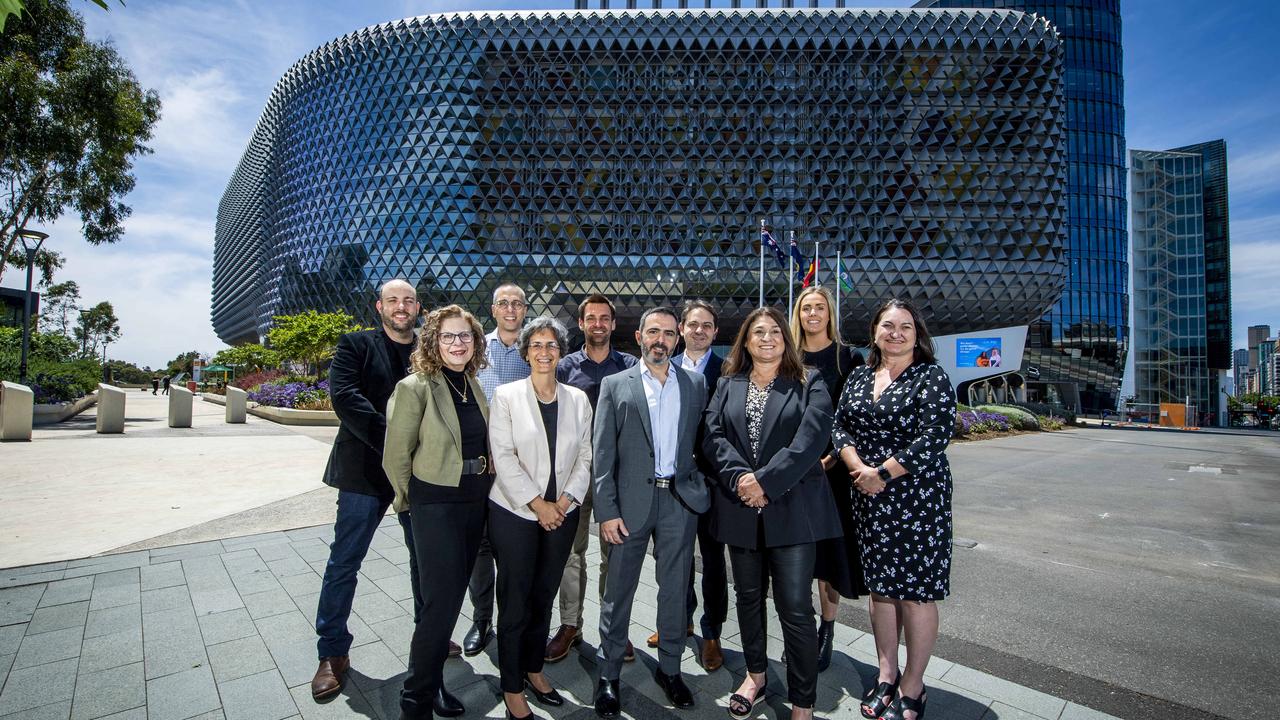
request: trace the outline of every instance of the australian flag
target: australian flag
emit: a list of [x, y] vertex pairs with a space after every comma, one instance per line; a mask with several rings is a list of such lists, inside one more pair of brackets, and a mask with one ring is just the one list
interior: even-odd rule
[[786, 268], [786, 256], [776, 241], [768, 231], [761, 229], [761, 242], [767, 247], [772, 250], [780, 266]]

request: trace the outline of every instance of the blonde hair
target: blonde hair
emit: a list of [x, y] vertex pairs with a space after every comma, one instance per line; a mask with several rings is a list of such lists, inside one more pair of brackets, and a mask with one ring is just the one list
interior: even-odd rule
[[411, 357], [412, 370], [416, 373], [428, 375], [440, 372], [444, 365], [439, 346], [440, 327], [445, 320], [453, 318], [462, 318], [468, 322], [472, 334], [473, 354], [463, 371], [468, 376], [474, 376], [482, 369], [488, 366], [486, 354], [487, 342], [479, 321], [468, 311], [456, 304], [452, 304], [434, 310], [427, 314], [423, 327], [418, 336], [418, 341]]
[[800, 318], [800, 308], [806, 296], [816, 293], [822, 295], [827, 305], [827, 337], [838, 344], [842, 344], [838, 334], [835, 315], [834, 298], [831, 292], [821, 285], [814, 285], [802, 290], [792, 306], [790, 324], [790, 333], [793, 342], [800, 350], [804, 348], [804, 334]]

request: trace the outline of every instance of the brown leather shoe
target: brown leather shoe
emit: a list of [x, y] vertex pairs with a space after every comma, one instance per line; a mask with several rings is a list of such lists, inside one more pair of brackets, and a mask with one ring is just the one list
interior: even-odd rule
[[636, 656], [633, 644], [629, 639], [626, 645], [626, 647], [623, 658], [623, 662], [633, 662], [636, 660]]
[[[647, 646], [650, 648], [657, 648], [659, 644], [659, 634], [656, 632], [651, 634], [647, 640]], [[694, 628], [692, 624], [690, 624], [687, 629], [687, 637], [694, 637]]]
[[700, 656], [702, 665], [706, 671], [711, 672], [720, 668], [723, 665], [724, 659], [719, 639], [704, 639], [702, 644]]
[[557, 632], [549, 640], [545, 650], [544, 658], [546, 662], [557, 662], [565, 658], [573, 647], [582, 641], [581, 631], [575, 626], [569, 625], [561, 625]]
[[462, 654], [462, 648], [456, 643], [450, 640], [448, 644], [448, 652], [447, 657], [453, 658], [454, 657], [460, 657]]
[[344, 674], [349, 667], [349, 656], [334, 656], [321, 658], [318, 668], [311, 683], [311, 692], [314, 700], [322, 700], [333, 696], [341, 691]]

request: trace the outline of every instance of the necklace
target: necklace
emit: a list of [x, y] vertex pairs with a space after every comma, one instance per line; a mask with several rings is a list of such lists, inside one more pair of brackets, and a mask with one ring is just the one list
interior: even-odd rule
[[466, 404], [468, 400], [467, 389], [467, 383], [464, 378], [463, 385], [461, 391], [449, 378], [442, 370], [441, 374], [449, 385], [460, 397], [463, 404]]

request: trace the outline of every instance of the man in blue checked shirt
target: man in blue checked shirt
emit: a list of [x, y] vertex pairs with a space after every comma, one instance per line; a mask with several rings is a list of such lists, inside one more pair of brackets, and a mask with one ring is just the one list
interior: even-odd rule
[[[529, 364], [521, 357], [517, 341], [527, 313], [526, 295], [522, 288], [512, 283], [505, 283], [494, 291], [491, 314], [496, 324], [495, 329], [486, 335], [488, 367], [480, 371], [477, 376], [487, 400], [492, 400], [495, 389], [501, 385], [529, 377], [531, 370]], [[474, 609], [473, 624], [463, 641], [463, 653], [469, 657], [482, 653], [491, 637], [495, 591], [495, 562], [485, 533], [481, 540], [479, 552], [469, 583], [469, 594]]]

